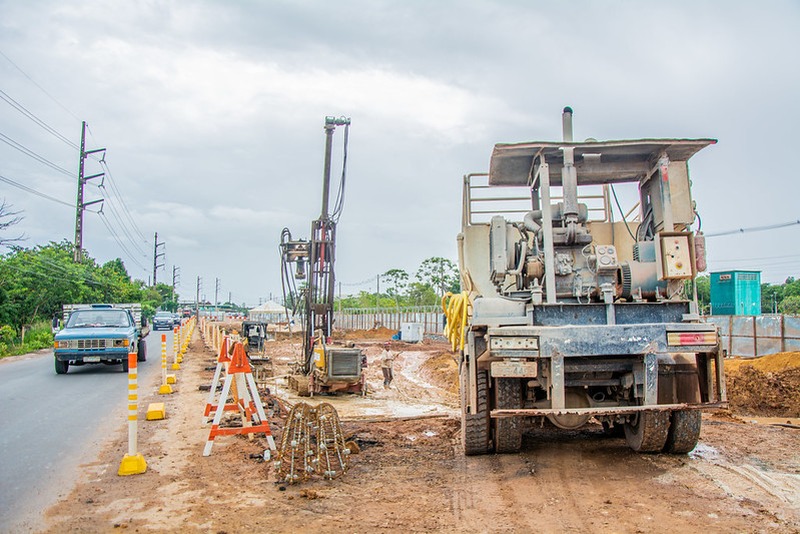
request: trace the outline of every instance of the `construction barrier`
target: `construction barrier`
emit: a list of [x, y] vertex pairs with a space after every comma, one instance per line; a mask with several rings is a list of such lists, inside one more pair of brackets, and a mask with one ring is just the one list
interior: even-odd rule
[[[264, 433], [267, 439], [270, 451], [276, 451], [275, 443], [271, 434], [270, 427], [264, 411], [246, 354], [241, 343], [235, 343], [232, 355], [217, 406], [208, 439], [203, 452], [203, 456], [210, 456], [215, 437], [222, 435], [237, 435], [257, 433]], [[242, 427], [220, 427], [222, 416], [226, 409], [219, 409], [227, 403], [228, 398], [233, 386], [233, 400], [241, 416]], [[265, 451], [265, 460], [270, 458]]]
[[214, 402], [216, 393], [220, 380], [223, 371], [226, 371], [227, 365], [231, 360], [227, 353], [228, 339], [226, 336], [223, 341], [222, 346], [219, 352], [215, 372], [209, 392], [203, 418], [203, 424], [207, 424], [215, 413], [217, 406]]
[[166, 338], [166, 334], [162, 334], [161, 339], [161, 356], [162, 378], [162, 383], [158, 391], [159, 394], [172, 394], [173, 392], [172, 388], [167, 381], [167, 359]]
[[138, 390], [138, 382], [137, 353], [130, 353], [128, 356], [128, 453], [123, 457], [117, 475], [124, 476], [145, 473], [147, 466], [145, 459], [137, 450]]

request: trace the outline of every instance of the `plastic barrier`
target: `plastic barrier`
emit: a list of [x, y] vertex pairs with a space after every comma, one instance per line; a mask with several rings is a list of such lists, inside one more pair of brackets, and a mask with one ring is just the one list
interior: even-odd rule
[[137, 450], [137, 440], [138, 436], [137, 432], [138, 406], [138, 379], [137, 356], [135, 352], [128, 355], [128, 448], [128, 453], [123, 457], [117, 475], [124, 476], [145, 473], [147, 466], [145, 459]]

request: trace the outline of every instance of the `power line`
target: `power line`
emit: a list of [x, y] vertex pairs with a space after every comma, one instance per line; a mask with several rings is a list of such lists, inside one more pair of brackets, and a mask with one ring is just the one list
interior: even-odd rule
[[74, 149], [79, 150], [78, 145], [73, 142], [46, 123], [2, 90], [0, 88], [0, 99], [4, 100], [21, 113], [52, 135]]
[[20, 189], [36, 195], [40, 197], [66, 206], [74, 209], [74, 205], [50, 196], [4, 176], [0, 175], [0, 180]]
[[75, 177], [73, 173], [61, 167], [17, 142], [0, 132], [0, 140], [10, 146], [34, 159], [71, 178]]
[[714, 237], [738, 234], [776, 229], [782, 228], [795, 225], [800, 225], [800, 219], [784, 223], [756, 227], [744, 228], [720, 232], [705, 234], [705, 237]]
[[34, 80], [20, 67], [6, 55], [0, 50], [0, 54], [24, 76], [54, 102], [73, 117], [80, 122], [81, 119], [79, 118], [71, 111], [48, 92]]
[[145, 243], [146, 239], [131, 215], [123, 196], [121, 194], [114, 178], [108, 166], [108, 164], [103, 158], [100, 162], [108, 177], [113, 191], [123, 207], [123, 212], [126, 216], [131, 226]]
[[131, 260], [143, 270], [147, 270], [143, 265], [136, 260], [134, 256], [127, 248], [122, 242], [119, 237], [116, 233], [111, 227], [106, 218], [104, 213], [100, 212], [99, 215], [101, 215], [101, 220], [108, 230], [114, 239]]

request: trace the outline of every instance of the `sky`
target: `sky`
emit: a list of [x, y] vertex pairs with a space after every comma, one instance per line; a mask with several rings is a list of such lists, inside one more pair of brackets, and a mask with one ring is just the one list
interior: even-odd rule
[[[321, 214], [325, 116], [350, 117], [345, 205], [337, 230], [336, 275], [345, 294], [376, 290], [376, 275], [398, 267], [413, 274], [424, 259], [437, 255], [457, 261], [456, 236], [460, 229], [462, 176], [487, 170], [494, 143], [560, 139], [562, 107], [573, 107], [575, 139], [712, 138], [720, 140], [690, 160], [693, 195], [706, 234], [746, 231], [707, 239], [709, 270], [761, 269], [763, 282], [778, 283], [800, 274], [800, 225], [750, 231], [800, 220], [800, 180], [791, 169], [800, 114], [800, 3], [793, 1], [527, 1], [501, 0], [184, 1], [0, 0], [0, 197], [25, 218], [2, 237], [25, 235], [24, 247], [73, 239], [81, 122], [87, 121], [86, 150], [107, 149], [86, 160], [86, 174], [107, 173], [85, 186], [85, 202], [106, 197], [102, 213], [85, 213], [83, 246], [100, 263], [121, 257], [132, 277], [152, 281], [154, 233], [164, 245], [156, 280], [171, 284], [176, 270], [180, 298], [194, 300], [199, 277], [201, 298], [251, 305], [281, 297], [279, 245], [281, 230], [288, 226], [294, 238], [309, 238], [311, 221]], [[341, 172], [344, 129], [334, 132], [334, 187]]]

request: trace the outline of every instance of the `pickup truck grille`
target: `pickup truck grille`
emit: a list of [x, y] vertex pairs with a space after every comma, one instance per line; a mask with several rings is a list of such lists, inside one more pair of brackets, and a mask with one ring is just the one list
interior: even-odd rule
[[106, 348], [106, 339], [81, 339], [77, 341], [77, 349], [102, 349]]

